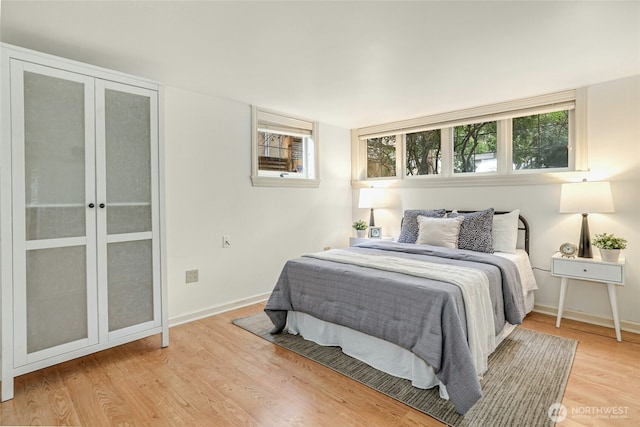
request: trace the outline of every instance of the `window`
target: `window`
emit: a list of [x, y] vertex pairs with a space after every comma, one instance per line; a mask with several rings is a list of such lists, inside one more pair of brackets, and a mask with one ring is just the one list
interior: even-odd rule
[[509, 178], [514, 182], [542, 182], [553, 179], [553, 175], [544, 173], [582, 170], [586, 169], [586, 88], [531, 98], [369, 127], [353, 131], [354, 152], [359, 156], [353, 163], [353, 177], [355, 181], [371, 179], [394, 179], [412, 186], [429, 185], [451, 185], [455, 182], [468, 185], [504, 184]]
[[437, 129], [406, 134], [406, 175], [418, 176], [421, 175], [436, 175], [440, 173], [441, 169], [441, 130]]
[[304, 139], [300, 137], [258, 130], [258, 150], [259, 172], [271, 171], [301, 173], [304, 169], [303, 153]]
[[569, 110], [560, 111], [515, 118], [513, 120], [513, 170], [532, 169], [565, 168], [569, 166]]
[[495, 172], [497, 169], [497, 122], [487, 122], [470, 124], [454, 127], [454, 157], [453, 161], [455, 173], [478, 172]]
[[253, 129], [252, 146], [252, 182], [254, 186], [290, 186], [317, 187], [319, 183], [318, 175], [317, 123], [302, 119], [252, 107], [252, 125]]
[[393, 135], [376, 138], [367, 139], [367, 177], [371, 178], [392, 177], [396, 177], [396, 136]]

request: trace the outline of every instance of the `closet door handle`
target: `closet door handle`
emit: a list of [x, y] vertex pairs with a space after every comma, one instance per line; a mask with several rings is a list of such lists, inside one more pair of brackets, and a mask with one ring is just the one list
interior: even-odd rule
[[101, 208], [105, 208], [105, 204], [104, 203], [100, 203], [99, 206]]
[[93, 203], [89, 203], [88, 206], [90, 208], [94, 208], [95, 206], [95, 204]]

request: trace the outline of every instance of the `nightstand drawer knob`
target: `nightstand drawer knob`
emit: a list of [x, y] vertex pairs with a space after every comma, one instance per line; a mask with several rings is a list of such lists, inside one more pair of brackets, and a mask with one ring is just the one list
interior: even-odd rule
[[587, 269], [583, 269], [584, 272], [587, 272]]

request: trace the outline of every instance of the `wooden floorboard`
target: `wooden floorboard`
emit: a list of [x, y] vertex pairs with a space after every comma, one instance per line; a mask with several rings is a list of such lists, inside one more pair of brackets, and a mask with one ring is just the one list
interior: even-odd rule
[[[259, 338], [231, 324], [230, 320], [263, 310], [263, 303], [170, 328], [170, 347], [161, 350], [159, 335], [144, 339], [18, 377], [15, 381], [15, 398], [0, 405], [1, 425], [166, 426], [374, 426], [398, 425], [411, 426], [441, 426], [440, 422], [318, 364]], [[560, 329], [555, 328], [555, 317], [533, 313], [524, 320], [523, 327], [551, 334], [580, 340], [563, 401], [567, 409], [567, 419], [558, 426], [617, 426], [640, 425], [640, 336], [623, 331], [623, 343], [618, 343], [611, 329], [564, 319]]]

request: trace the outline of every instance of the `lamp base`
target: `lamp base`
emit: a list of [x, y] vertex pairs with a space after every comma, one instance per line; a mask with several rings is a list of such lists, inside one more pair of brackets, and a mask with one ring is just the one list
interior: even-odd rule
[[370, 227], [374, 227], [375, 226], [374, 215], [374, 208], [371, 208], [370, 216], [370, 220], [369, 225]]
[[588, 221], [587, 216], [588, 218], [588, 213], [583, 213], [582, 225], [581, 230], [579, 245], [578, 253], [578, 257], [585, 258], [593, 258]]

